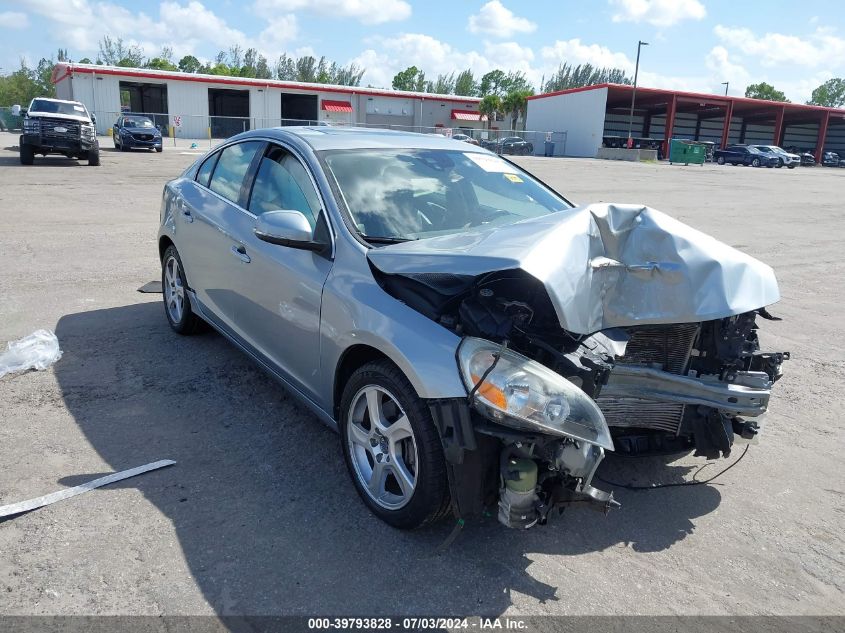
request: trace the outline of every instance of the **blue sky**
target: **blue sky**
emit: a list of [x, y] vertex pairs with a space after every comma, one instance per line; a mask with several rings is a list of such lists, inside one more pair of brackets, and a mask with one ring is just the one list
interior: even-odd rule
[[30, 62], [66, 46], [73, 59], [96, 56], [98, 39], [107, 34], [141, 45], [149, 56], [157, 54], [163, 45], [171, 46], [177, 57], [190, 52], [203, 60], [232, 45], [255, 46], [273, 62], [281, 53], [322, 55], [343, 63], [354, 61], [367, 68], [363, 83], [388, 87], [395, 72], [413, 64], [424, 69], [428, 77], [472, 66], [478, 76], [493, 68], [523, 71], [536, 86], [563, 61], [622, 67], [632, 74], [638, 38], [649, 42], [641, 61], [641, 85], [700, 91], [722, 91], [721, 82], [729, 81], [731, 93], [742, 95], [747, 84], [765, 80], [785, 92], [792, 101], [806, 101], [813, 88], [833, 76], [845, 76], [845, 13], [841, 0], [802, 2], [742, 0], [536, 0], [531, 2], [511, 0], [474, 1], [464, 0], [202, 0], [0, 0], [0, 67], [4, 73], [16, 67], [22, 55]]

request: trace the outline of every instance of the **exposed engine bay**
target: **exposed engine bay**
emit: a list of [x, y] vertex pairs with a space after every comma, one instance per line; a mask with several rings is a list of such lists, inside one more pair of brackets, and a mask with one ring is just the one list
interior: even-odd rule
[[[775, 319], [763, 308], [720, 319], [691, 323], [639, 325], [609, 328], [586, 335], [563, 329], [545, 288], [536, 278], [519, 269], [487, 273], [472, 277], [448, 273], [376, 274], [386, 292], [466, 339], [487, 341], [542, 365], [572, 384], [598, 406], [612, 438], [612, 444], [574, 432], [553, 434], [531, 426], [515, 429], [491, 403], [514, 397], [512, 385], [501, 394], [475, 371], [469, 384], [474, 433], [498, 440], [496, 446], [488, 446], [488, 461], [497, 461], [498, 467], [486, 478], [489, 498], [492, 478], [496, 480], [500, 521], [509, 527], [526, 528], [545, 522], [551, 509], [586, 500], [595, 509], [606, 511], [618, 505], [611, 494], [594, 488], [590, 483], [606, 449], [630, 455], [666, 454], [693, 451], [709, 459], [730, 455], [735, 439], [753, 440], [760, 430], [759, 418], [767, 409], [771, 386], [781, 377], [781, 364], [790, 353], [760, 351], [757, 318]], [[494, 350], [487, 365], [500, 361]]]

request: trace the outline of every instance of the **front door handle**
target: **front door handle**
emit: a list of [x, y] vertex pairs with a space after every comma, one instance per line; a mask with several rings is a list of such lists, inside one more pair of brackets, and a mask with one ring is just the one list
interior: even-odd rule
[[233, 245], [230, 252], [244, 263], [250, 263], [251, 259], [247, 253], [245, 247], [242, 245]]

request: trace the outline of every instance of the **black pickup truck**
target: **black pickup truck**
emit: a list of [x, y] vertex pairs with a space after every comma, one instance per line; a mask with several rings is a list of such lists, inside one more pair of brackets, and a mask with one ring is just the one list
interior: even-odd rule
[[96, 135], [95, 124], [96, 120], [82, 103], [48, 98], [34, 98], [26, 111], [15, 106], [24, 116], [19, 144], [21, 165], [33, 165], [35, 155], [61, 154], [69, 158], [87, 159], [89, 165], [96, 166], [100, 164], [99, 144]]

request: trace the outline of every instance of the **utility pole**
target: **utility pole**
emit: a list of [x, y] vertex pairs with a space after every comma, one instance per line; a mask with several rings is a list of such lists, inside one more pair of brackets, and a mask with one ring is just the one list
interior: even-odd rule
[[632, 96], [630, 111], [629, 122], [628, 139], [627, 144], [629, 149], [633, 148], [632, 127], [637, 86], [638, 76], [638, 71], [641, 47], [650, 45], [646, 42], [638, 41], [638, 45], [636, 61], [634, 82]]
[[725, 96], [728, 96], [729, 82], [725, 81], [727, 82], [722, 82], [722, 85], [725, 85]]

